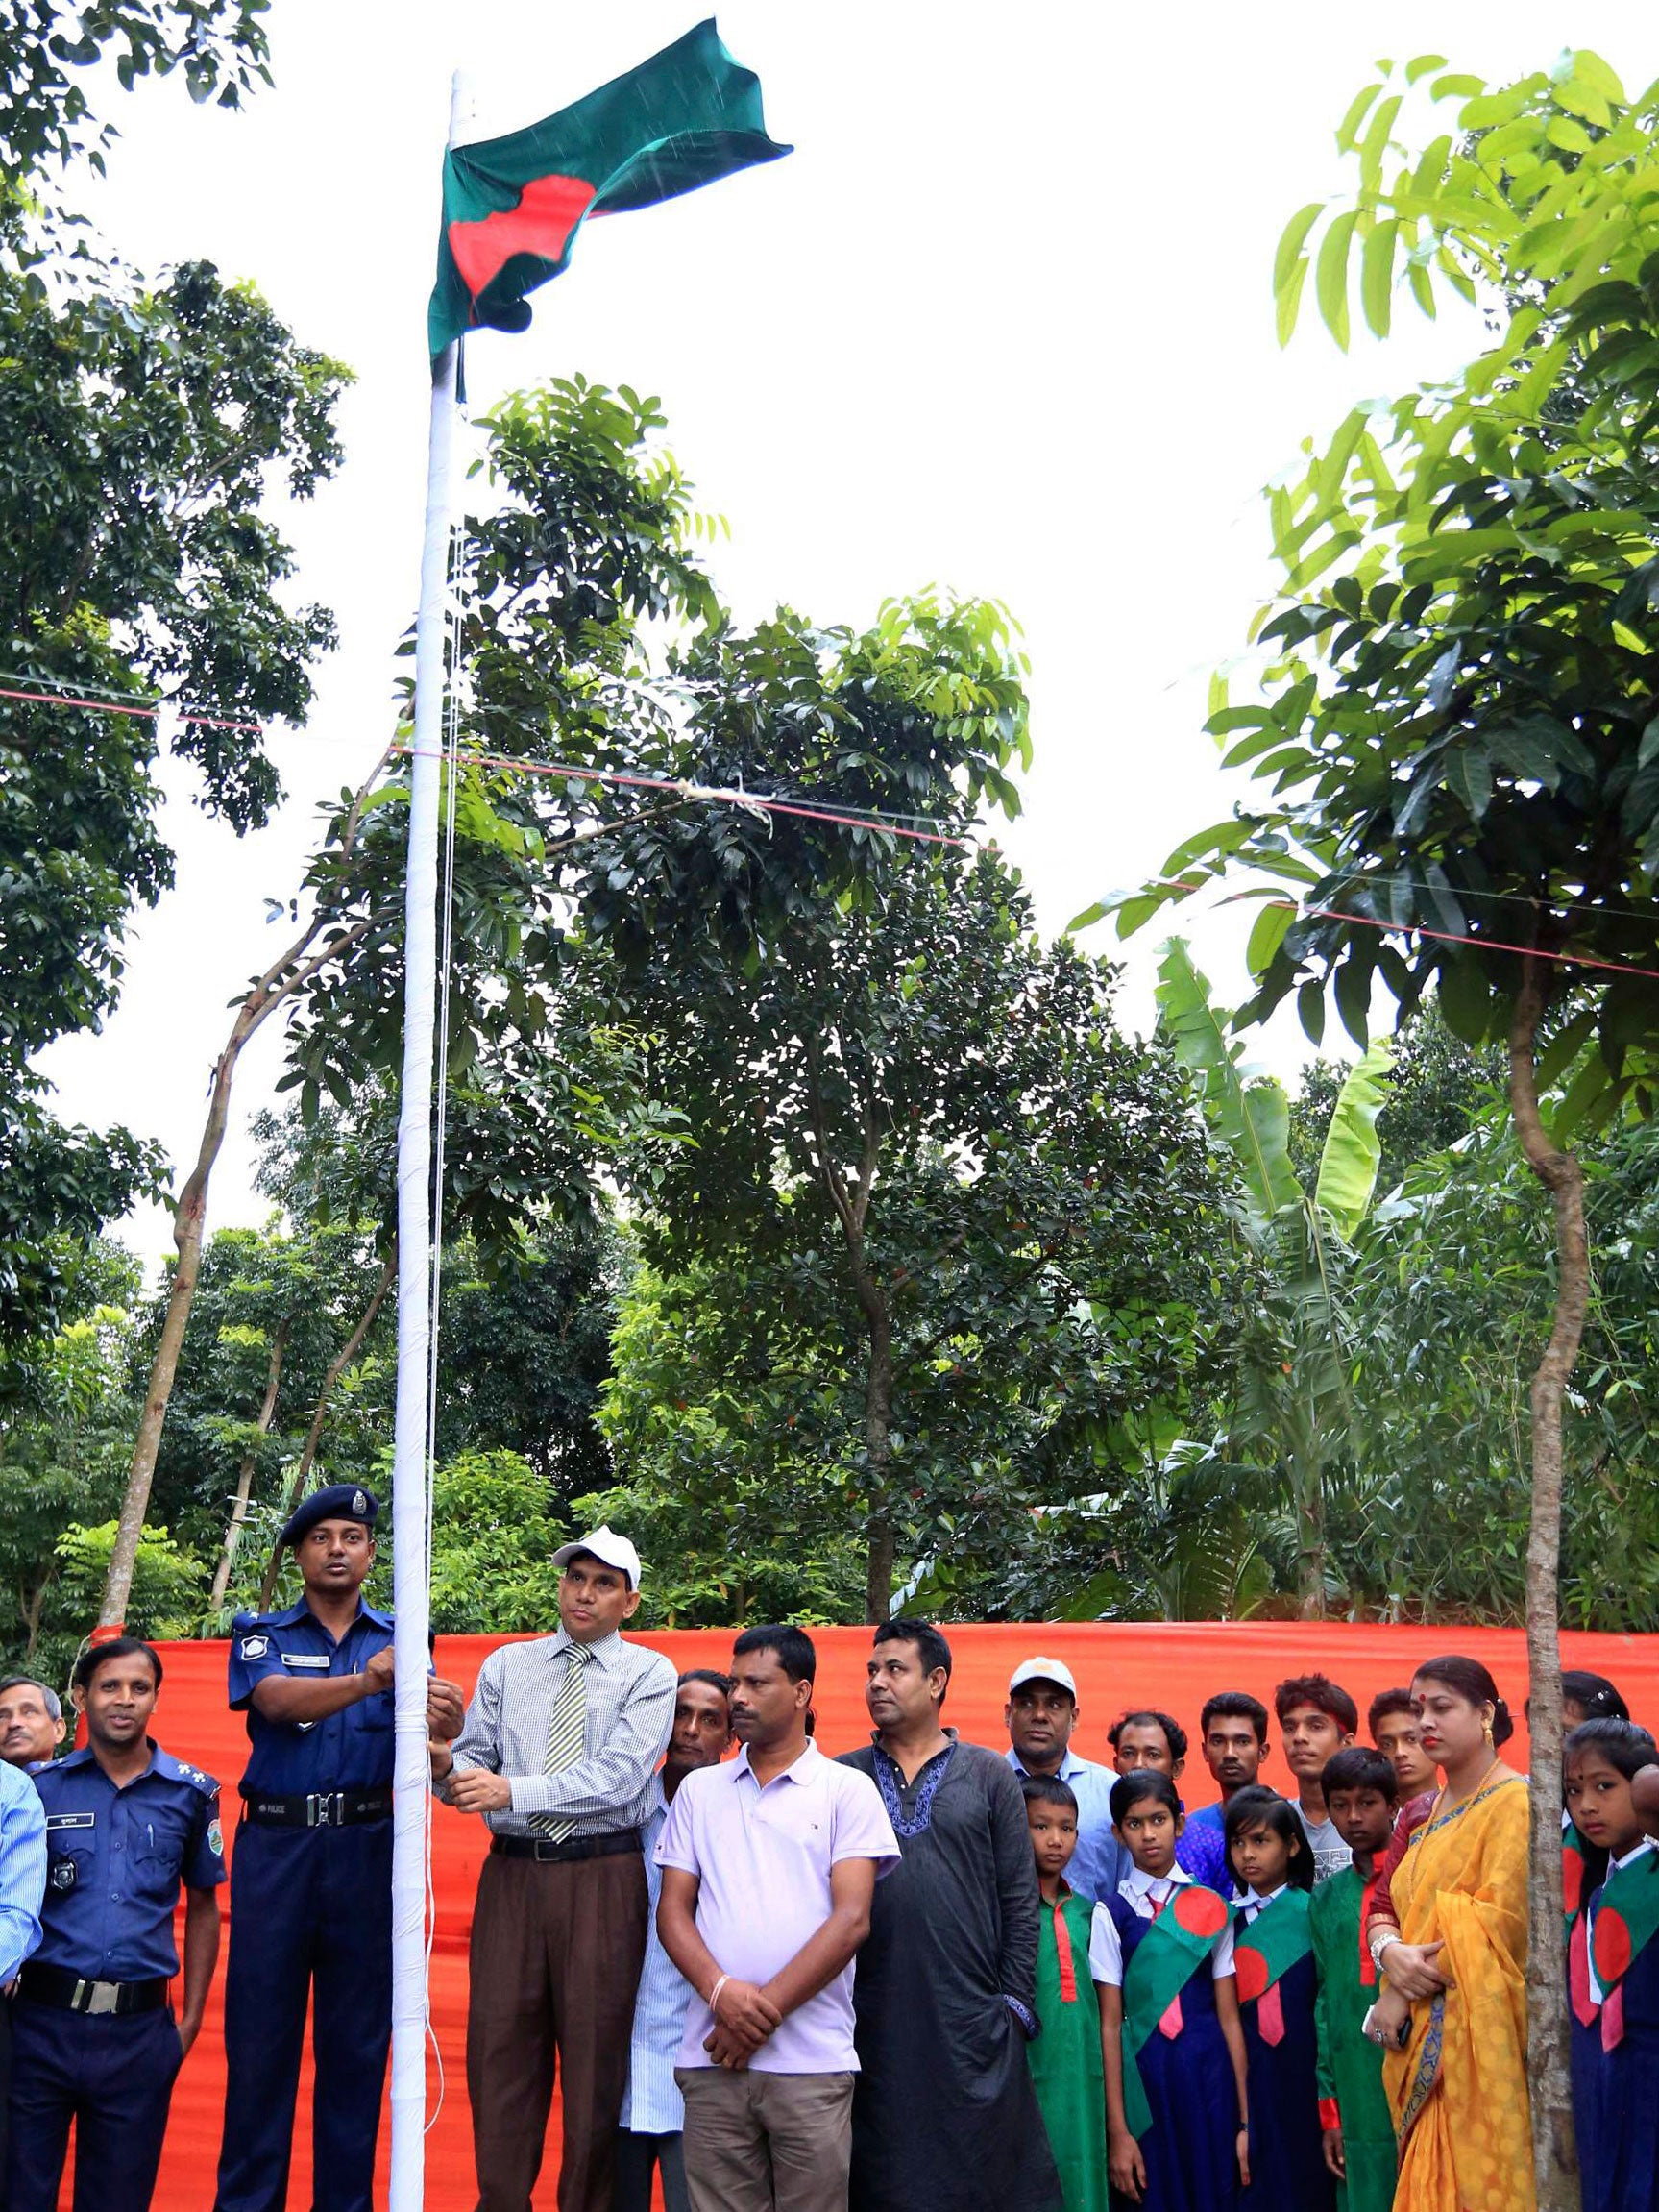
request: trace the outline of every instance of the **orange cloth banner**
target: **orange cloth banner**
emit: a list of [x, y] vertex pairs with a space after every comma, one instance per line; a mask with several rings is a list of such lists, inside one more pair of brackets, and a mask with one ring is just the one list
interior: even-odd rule
[[[983, 1625], [949, 1630], [956, 1665], [944, 1718], [966, 1737], [1002, 1749], [1006, 1682], [1018, 1661], [1037, 1653], [1063, 1659], [1077, 1678], [1082, 1718], [1073, 1745], [1086, 1758], [1109, 1759], [1106, 1732], [1120, 1711], [1144, 1705], [1166, 1708], [1194, 1738], [1206, 1696], [1224, 1687], [1248, 1690], [1271, 1708], [1274, 1684], [1288, 1675], [1323, 1670], [1348, 1688], [1363, 1712], [1376, 1691], [1408, 1681], [1416, 1661], [1453, 1649], [1483, 1659], [1513, 1707], [1518, 1733], [1507, 1756], [1525, 1764], [1524, 1636], [1518, 1631], [1276, 1622], [1236, 1624]], [[431, 1971], [431, 2011], [437, 2050], [428, 2069], [429, 2108], [438, 2107], [427, 2136], [427, 2204], [436, 2212], [462, 2212], [476, 2200], [464, 2072], [468, 1942], [475, 1886], [486, 1838], [481, 1823], [435, 1806], [433, 1849], [436, 1924]], [[247, 1756], [243, 1721], [226, 1707], [227, 1644], [220, 1642], [167, 1644], [157, 1731], [166, 1748], [217, 1775], [224, 1788], [226, 1838], [233, 1845], [237, 1782]], [[167, 2212], [207, 2212], [212, 2201], [224, 2093], [221, 2008], [216, 1991], [201, 2039], [179, 2077], [156, 2202]], [[858, 1745], [867, 1734], [862, 1689], [871, 1633], [864, 1627], [814, 1631], [819, 1662], [816, 1700], [819, 1745], [831, 1754]], [[1659, 1637], [1567, 1634], [1564, 1663], [1603, 1673], [1618, 1683], [1638, 1721], [1659, 1724]], [[733, 1632], [722, 1630], [644, 1635], [681, 1668], [726, 1664]], [[309, 2204], [311, 2076], [308, 2058], [301, 2087], [288, 2205], [299, 2212]], [[502, 1638], [441, 1637], [438, 1670], [470, 1692], [483, 1658]], [[556, 2111], [535, 2201], [538, 2212], [553, 2212], [558, 2154]], [[1181, 1788], [1191, 1806], [1216, 1795], [1194, 1744]], [[1281, 1788], [1289, 1783], [1274, 1731], [1262, 1780]], [[377, 2201], [383, 2201], [387, 2143], [383, 2126]]]

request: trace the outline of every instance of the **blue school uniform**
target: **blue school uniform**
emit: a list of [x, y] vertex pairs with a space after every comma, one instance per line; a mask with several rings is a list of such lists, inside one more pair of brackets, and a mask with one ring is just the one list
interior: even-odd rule
[[[1595, 1942], [1599, 1912], [1607, 1884], [1596, 1889], [1570, 1942], [1570, 1981], [1573, 1996], [1572, 2064], [1583, 2212], [1659, 2212], [1659, 1941], [1646, 1940], [1615, 1980], [1603, 1982], [1593, 1962], [1606, 1963], [1606, 1947]], [[1622, 1863], [1646, 1882], [1659, 1886], [1659, 1852], [1641, 1846]]]
[[[1174, 2038], [1155, 2031], [1141, 2047], [1136, 2062], [1154, 2123], [1138, 2143], [1148, 2177], [1141, 2212], [1234, 2212], [1240, 2201], [1236, 2157], [1237, 2094], [1231, 2056], [1220, 2027], [1211, 1960], [1190, 1975], [1180, 1994], [1182, 2029]], [[1154, 1926], [1121, 1894], [1103, 1901], [1118, 1931], [1124, 1969]], [[1131, 2205], [1132, 2200], [1113, 2190], [1110, 2200], [1115, 2212]]]
[[1316, 2026], [1317, 1970], [1310, 1947], [1279, 1973], [1264, 1996], [1249, 1996], [1252, 1979], [1244, 1957], [1257, 1915], [1272, 1910], [1283, 1919], [1299, 1917], [1306, 1929], [1308, 1893], [1285, 1887], [1269, 1901], [1248, 1896], [1235, 1914], [1235, 1937], [1239, 1952], [1239, 1995], [1248, 2070], [1251, 2185], [1240, 2199], [1246, 2212], [1259, 2206], [1266, 2212], [1335, 2212], [1335, 2182], [1324, 2161], [1319, 2105]]

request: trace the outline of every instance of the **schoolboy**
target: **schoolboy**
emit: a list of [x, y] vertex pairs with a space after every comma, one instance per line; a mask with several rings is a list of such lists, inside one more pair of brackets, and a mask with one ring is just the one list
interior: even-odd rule
[[1397, 2179], [1397, 2151], [1390, 2109], [1382, 2084], [1382, 2050], [1362, 2034], [1362, 2023], [1377, 1995], [1377, 1969], [1359, 1938], [1378, 1865], [1393, 1831], [1398, 1793], [1394, 1764], [1378, 1751], [1354, 1746], [1336, 1752], [1324, 1768], [1323, 1790], [1329, 1816], [1353, 1861], [1315, 1888], [1310, 1903], [1310, 1930], [1318, 1978], [1316, 2008], [1323, 2150], [1328, 2167], [1345, 2184], [1347, 2212], [1390, 2212]]

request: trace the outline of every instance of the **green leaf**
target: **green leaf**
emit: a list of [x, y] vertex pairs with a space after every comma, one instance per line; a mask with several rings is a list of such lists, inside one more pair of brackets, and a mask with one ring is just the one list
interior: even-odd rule
[[1474, 822], [1479, 823], [1485, 815], [1492, 796], [1493, 781], [1491, 761], [1483, 746], [1467, 741], [1450, 752], [1446, 761], [1444, 783], [1460, 799]]
[[1263, 974], [1277, 953], [1295, 918], [1295, 906], [1289, 901], [1276, 902], [1262, 906], [1252, 928], [1248, 942], [1246, 958], [1250, 971], [1256, 976]]
[[1352, 943], [1348, 955], [1336, 969], [1333, 979], [1338, 1014], [1348, 1034], [1363, 1051], [1368, 1049], [1370, 991], [1375, 963], [1375, 947], [1369, 944]]
[[1362, 88], [1354, 97], [1337, 129], [1336, 141], [1339, 150], [1345, 152], [1352, 150], [1356, 143], [1358, 131], [1371, 106], [1382, 88], [1381, 81], [1375, 81]]
[[1536, 1061], [1536, 1084], [1540, 1093], [1554, 1089], [1562, 1076], [1576, 1059], [1584, 1044], [1597, 1026], [1598, 1011], [1592, 1007], [1576, 1016], [1552, 1037]]
[[1492, 994], [1479, 962], [1471, 954], [1460, 954], [1442, 962], [1439, 969], [1438, 997], [1442, 1013], [1452, 1033], [1469, 1045], [1483, 1045], [1489, 1037], [1492, 1013]]
[[1318, 978], [1311, 978], [1301, 986], [1298, 993], [1298, 1014], [1305, 1033], [1317, 1050], [1322, 1044], [1325, 1030], [1326, 1011], [1323, 983]]
[[1291, 218], [1281, 237], [1276, 253], [1273, 274], [1273, 289], [1276, 297], [1283, 291], [1303, 255], [1303, 250], [1312, 227], [1324, 210], [1326, 202], [1314, 202], [1304, 207]]
[[1196, 967], [1184, 940], [1173, 938], [1162, 946], [1157, 990], [1159, 1028], [1168, 1038], [1180, 1063], [1202, 1079], [1207, 1114], [1242, 1167], [1254, 1212], [1267, 1219], [1302, 1195], [1288, 1154], [1289, 1105], [1281, 1086], [1269, 1078], [1244, 1083], [1227, 1039], [1225, 1018], [1212, 1006], [1208, 980]]
[[1314, 1195], [1316, 1204], [1329, 1215], [1344, 1239], [1351, 1241], [1361, 1224], [1374, 1193], [1381, 1149], [1375, 1125], [1389, 1092], [1394, 1052], [1390, 1042], [1380, 1039], [1370, 1045], [1349, 1074], [1335, 1102], [1322, 1153]]
[[1447, 57], [1430, 54], [1415, 58], [1404, 65], [1403, 74], [1408, 85], [1414, 85], [1425, 75], [1446, 67]]
[[1468, 74], [1451, 73], [1437, 79], [1431, 86], [1431, 97], [1437, 101], [1445, 98], [1455, 97], [1465, 100], [1478, 96], [1484, 89], [1484, 79]]
[[1316, 290], [1321, 316], [1339, 347], [1346, 351], [1349, 341], [1348, 258], [1357, 216], [1353, 210], [1337, 216], [1328, 229], [1320, 246], [1317, 264]]
[[1366, 323], [1376, 336], [1386, 337], [1390, 331], [1392, 283], [1395, 250], [1400, 229], [1398, 220], [1379, 221], [1366, 238], [1362, 251], [1361, 277], [1361, 298]]
[[1296, 263], [1287, 282], [1276, 294], [1276, 338], [1281, 347], [1286, 346], [1296, 327], [1301, 297], [1305, 282], [1308, 264], [1305, 258]]

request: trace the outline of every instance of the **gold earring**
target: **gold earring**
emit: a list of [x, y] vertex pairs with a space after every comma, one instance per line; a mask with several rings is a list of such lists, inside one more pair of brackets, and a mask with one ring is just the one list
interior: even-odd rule
[[1491, 1718], [1485, 1718], [1483, 1722], [1483, 1737], [1488, 1748], [1495, 1748], [1494, 1737], [1494, 1726]]

